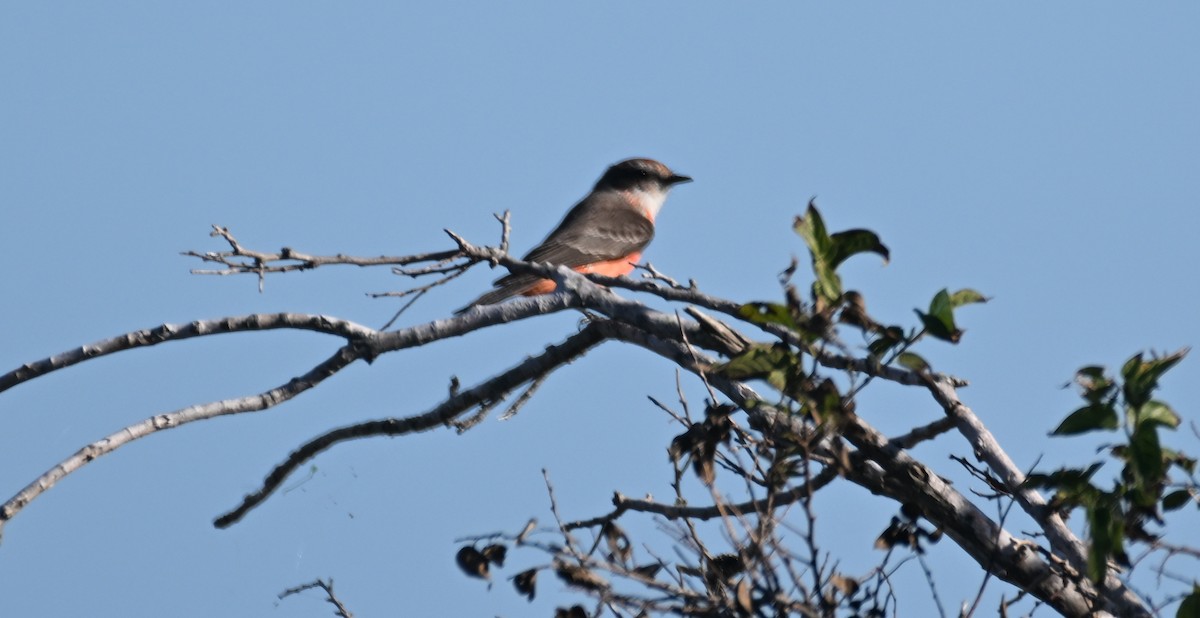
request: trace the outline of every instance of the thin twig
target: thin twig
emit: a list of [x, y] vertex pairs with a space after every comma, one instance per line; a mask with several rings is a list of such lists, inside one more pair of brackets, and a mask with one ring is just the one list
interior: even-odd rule
[[336, 596], [333, 589], [333, 579], [327, 581], [319, 579], [312, 582], [287, 589], [277, 596], [281, 600], [289, 596], [314, 588], [320, 588], [326, 593], [326, 601], [335, 607], [335, 614], [343, 618], [353, 618], [353, 615]]
[[531, 399], [538, 389], [545, 381], [548, 375], [544, 375], [530, 381], [529, 386], [514, 400], [503, 414], [498, 419], [502, 421], [507, 420], [516, 415], [521, 408]]
[[649, 262], [635, 265], [635, 269], [647, 271], [642, 277], [649, 280], [655, 280], [660, 281], [675, 289], [687, 289], [696, 287], [695, 281], [690, 281], [690, 286], [685, 286], [679, 283], [674, 279], [660, 272]]
[[277, 252], [268, 252], [252, 250], [241, 245], [227, 228], [214, 224], [210, 236], [223, 238], [230, 246], [230, 251], [213, 252], [183, 251], [181, 255], [197, 258], [203, 261], [222, 265], [226, 268], [213, 270], [193, 269], [191, 273], [202, 275], [219, 275], [254, 274], [259, 277], [264, 274], [307, 270], [330, 265], [346, 265], [364, 267], [387, 265], [403, 266], [410, 264], [452, 259], [458, 256], [458, 251], [439, 251], [397, 256], [358, 257], [341, 254], [331, 255], [309, 255], [285, 246]]

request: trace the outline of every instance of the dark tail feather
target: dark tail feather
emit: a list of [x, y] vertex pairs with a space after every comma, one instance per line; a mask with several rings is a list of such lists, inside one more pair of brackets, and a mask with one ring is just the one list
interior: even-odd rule
[[504, 277], [496, 281], [495, 288], [482, 295], [467, 305], [455, 311], [456, 315], [464, 313], [472, 308], [477, 306], [495, 304], [521, 293], [537, 282], [539, 278], [528, 276]]

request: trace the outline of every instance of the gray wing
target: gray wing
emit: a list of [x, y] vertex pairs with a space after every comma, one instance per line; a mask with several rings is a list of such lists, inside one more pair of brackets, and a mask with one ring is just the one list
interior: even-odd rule
[[[643, 250], [654, 237], [654, 224], [615, 194], [607, 194], [599, 201], [588, 204], [582, 202], [572, 209], [564, 219], [546, 239], [524, 257], [524, 261], [544, 262], [573, 268], [596, 262], [618, 259]], [[541, 278], [525, 274], [510, 274], [495, 280], [495, 289], [483, 295], [468, 306], [496, 303], [524, 291], [536, 283]]]
[[525, 261], [544, 262], [571, 267], [576, 267], [596, 262], [617, 259], [642, 250], [650, 243], [654, 235], [654, 224], [644, 216], [625, 205], [620, 208], [595, 209], [579, 217], [565, 219], [543, 242], [524, 257]]

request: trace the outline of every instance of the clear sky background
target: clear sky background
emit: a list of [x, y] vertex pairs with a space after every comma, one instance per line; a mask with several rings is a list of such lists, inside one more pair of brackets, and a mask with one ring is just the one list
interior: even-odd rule
[[[940, 288], [976, 287], [995, 301], [959, 312], [967, 334], [959, 347], [928, 340], [919, 349], [937, 368], [972, 380], [962, 394], [1022, 467], [1084, 461], [1098, 443], [1045, 437], [1078, 400], [1064, 385], [1081, 364], [1118, 365], [1135, 352], [1197, 345], [1196, 203], [1200, 190], [1200, 10], [1195, 3], [1022, 5], [787, 3], [21, 3], [0, 5], [0, 251], [5, 263], [0, 319], [0, 371], [118, 333], [160, 324], [258, 312], [324, 313], [379, 327], [399, 305], [364, 294], [409, 287], [386, 270], [329, 269], [269, 278], [261, 295], [251, 277], [195, 277], [180, 250], [221, 250], [209, 224], [227, 225], [248, 247], [373, 255], [447, 249], [446, 226], [480, 243], [498, 238], [492, 212], [513, 211], [515, 250], [537, 242], [612, 161], [652, 156], [697, 180], [674, 190], [647, 258], [663, 271], [718, 295], [745, 301], [779, 298], [776, 274], [805, 250], [789, 224], [814, 195], [831, 229], [870, 227], [892, 248], [892, 264], [859, 256], [843, 272], [882, 320], [909, 324]], [[549, 576], [531, 607], [502, 581], [490, 591], [454, 567], [455, 538], [551, 521], [540, 468], [548, 468], [567, 519], [605, 513], [611, 493], [669, 495], [665, 447], [678, 431], [645, 397], [674, 401], [674, 367], [638, 349], [609, 344], [555, 375], [516, 419], [486, 423], [462, 437], [448, 431], [340, 445], [231, 531], [209, 524], [299, 443], [329, 428], [361, 420], [421, 413], [442, 398], [452, 374], [471, 385], [574, 331], [578, 316], [563, 313], [352, 366], [314, 391], [268, 412], [214, 420], [151, 436], [88, 466], [43, 496], [7, 526], [0, 550], [0, 599], [13, 616], [327, 616], [331, 609], [315, 594], [277, 602], [277, 592], [328, 576], [357, 616], [545, 616], [567, 598]], [[255, 393], [286, 381], [332, 353], [340, 341], [316, 334], [272, 333], [194, 339], [86, 363], [0, 394], [0, 492], [6, 497], [83, 445], [144, 418], [194, 403]], [[853, 575], [881, 559], [870, 546], [896, 507], [849, 486], [820, 494], [818, 533]], [[898, 432], [941, 414], [927, 396], [880, 384], [861, 401], [858, 412], [885, 431]], [[957, 547], [945, 541], [930, 551], [948, 612], [973, 596], [981, 574]], [[494, 273], [482, 268], [422, 299], [401, 324], [443, 317], [487, 287]], [[1192, 356], [1164, 380], [1164, 398], [1193, 423], [1200, 405], [1200, 358]], [[946, 460], [971, 449], [952, 434], [914, 452], [967, 490], [979, 487]], [[901, 616], [931, 613], [918, 567], [901, 569]], [[1172, 519], [1180, 541], [1200, 543], [1195, 509]], [[504, 576], [545, 560], [539, 554], [516, 553]], [[1185, 434], [1168, 440], [1195, 455], [1199, 441]], [[987, 612], [1011, 589], [993, 582]], [[655, 540], [653, 524], [634, 526], [641, 540]], [[704, 399], [698, 383], [686, 382], [693, 405]]]

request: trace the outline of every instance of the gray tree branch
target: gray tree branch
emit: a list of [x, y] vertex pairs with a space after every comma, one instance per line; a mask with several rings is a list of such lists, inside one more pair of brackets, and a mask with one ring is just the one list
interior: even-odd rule
[[[1023, 589], [1066, 615], [1149, 615], [1143, 603], [1113, 575], [1098, 589], [1083, 574], [1087, 548], [1048, 507], [1039, 492], [1021, 487], [1024, 476], [954, 389], [966, 383], [953, 377], [883, 365], [874, 359], [853, 357], [845, 350], [810, 344], [803, 335], [776, 324], [750, 322], [741, 316], [741, 304], [704, 294], [693, 284], [682, 286], [659, 274], [645, 280], [581, 275], [565, 268], [514, 260], [504, 249], [476, 247], [450, 232], [459, 250], [399, 258], [403, 264], [435, 263], [409, 273], [434, 275], [484, 262], [555, 280], [560, 293], [476, 308], [457, 316], [384, 333], [328, 316], [281, 314], [242, 316], [132, 332], [27, 364], [0, 377], [0, 392], [50, 372], [94, 358], [163, 342], [220, 333], [287, 328], [334, 334], [348, 340], [333, 356], [287, 383], [255, 395], [202, 404], [151, 417], [88, 445], [32, 482], [0, 508], [0, 526], [69, 473], [131, 441], [158, 431], [217, 416], [268, 409], [303, 393], [351, 363], [469, 333], [479, 329], [567, 309], [585, 309], [603, 316], [561, 343], [466, 391], [456, 393], [425, 414], [355, 424], [320, 435], [291, 454], [240, 507], [216, 520], [217, 526], [229, 526], [266, 497], [300, 464], [338, 442], [371, 435], [400, 435], [433, 428], [467, 411], [504, 397], [517, 387], [537, 381], [607, 338], [638, 345], [701, 377], [711, 387], [746, 412], [751, 427], [780, 442], [801, 440], [806, 448], [823, 450], [829, 461], [848, 461], [835, 472], [876, 494], [919, 508], [920, 515], [942, 530], [987, 571]], [[701, 313], [694, 320], [656, 310], [610, 292], [610, 286], [648, 294], [670, 301], [688, 303], [735, 319], [809, 355], [821, 367], [929, 389], [933, 399], [976, 452], [1047, 535], [1052, 551], [1013, 536], [924, 464], [912, 458], [905, 447], [940, 434], [948, 425], [941, 422], [917, 429], [891, 442], [848, 408], [843, 410], [834, 433], [771, 405], [746, 384], [725, 378], [713, 370], [716, 362], [709, 352], [730, 356], [746, 349], [749, 339]], [[245, 249], [224, 228], [215, 229], [232, 247], [228, 253], [189, 255], [228, 266], [234, 272], [266, 273], [337, 263], [371, 265], [385, 258], [360, 261], [344, 256], [322, 259], [285, 250], [274, 255]], [[611, 516], [633, 509], [654, 512], [653, 503], [623, 502]], [[824, 482], [834, 467], [829, 465], [813, 478]], [[854, 447], [847, 453], [831, 441], [844, 440]], [[704, 511], [688, 511], [677, 516], [699, 518]], [[449, 269], [442, 264], [461, 258], [462, 264]], [[299, 264], [279, 265], [278, 260], [296, 260]]]

